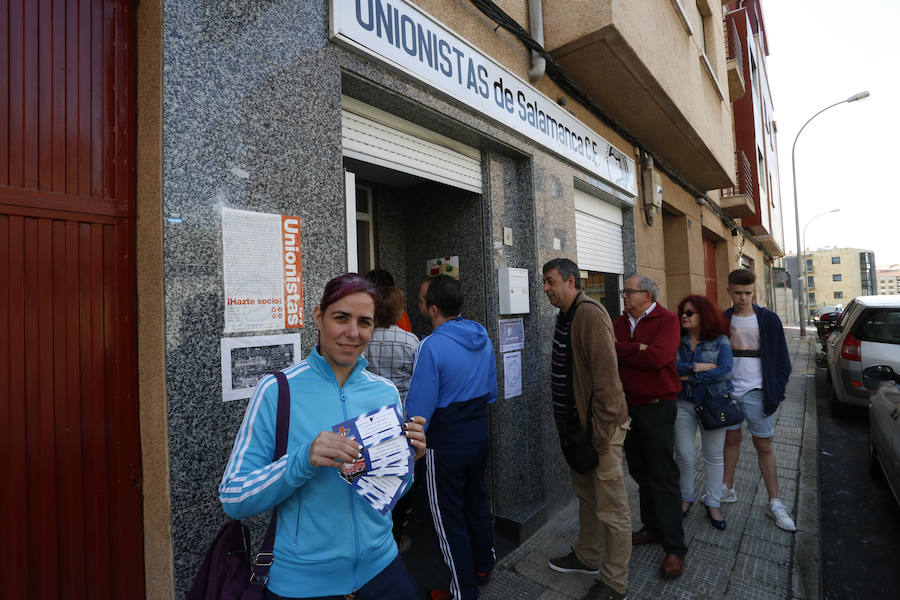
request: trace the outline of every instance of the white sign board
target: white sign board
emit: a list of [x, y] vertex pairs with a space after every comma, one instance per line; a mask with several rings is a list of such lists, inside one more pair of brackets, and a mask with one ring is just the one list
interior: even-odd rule
[[422, 10], [401, 0], [331, 0], [331, 35], [334, 40], [372, 56], [406, 73], [520, 133], [632, 196], [637, 196], [634, 161], [550, 99], [497, 63]]
[[499, 319], [499, 338], [500, 352], [502, 353], [514, 350], [520, 350], [524, 349], [524, 339], [525, 341], [523, 318], [514, 318], [512, 319]]
[[302, 285], [302, 271], [300, 247], [300, 217], [222, 208], [222, 228], [224, 291], [224, 319], [226, 332], [241, 332], [299, 328], [303, 326]]
[[504, 399], [508, 399], [517, 396], [522, 395], [522, 379], [521, 352], [516, 351], [503, 354], [504, 370]]

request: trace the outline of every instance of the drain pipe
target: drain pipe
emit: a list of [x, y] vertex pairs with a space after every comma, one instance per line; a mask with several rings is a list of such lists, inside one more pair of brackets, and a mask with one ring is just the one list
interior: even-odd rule
[[[544, 37], [542, 11], [542, 0], [528, 0], [529, 13], [530, 35], [536, 41], [543, 47], [544, 45]], [[532, 67], [528, 72], [528, 76], [531, 82], [534, 83], [541, 79], [545, 73], [546, 67], [546, 59], [538, 52], [532, 50]]]

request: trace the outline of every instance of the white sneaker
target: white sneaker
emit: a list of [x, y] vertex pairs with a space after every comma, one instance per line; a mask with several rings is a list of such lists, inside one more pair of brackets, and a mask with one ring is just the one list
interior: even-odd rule
[[796, 527], [794, 522], [788, 514], [785, 507], [779, 499], [774, 499], [770, 501], [768, 508], [767, 506], [766, 514], [773, 519], [778, 527], [784, 530], [792, 532], [796, 531]]
[[728, 488], [723, 482], [722, 487], [722, 491], [720, 501], [723, 503], [734, 503], [738, 501], [736, 493], [735, 488]]

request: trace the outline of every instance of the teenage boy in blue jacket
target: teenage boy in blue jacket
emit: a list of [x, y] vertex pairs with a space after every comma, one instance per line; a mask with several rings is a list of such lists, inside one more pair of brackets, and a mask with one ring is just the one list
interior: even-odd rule
[[[751, 270], [741, 268], [729, 273], [727, 291], [734, 305], [724, 313], [730, 324], [731, 341], [734, 358], [734, 368], [732, 374], [734, 393], [742, 407], [757, 455], [758, 464], [769, 496], [766, 514], [773, 519], [779, 528], [789, 531], [796, 531], [796, 527], [779, 497], [776, 457], [772, 443], [774, 432], [774, 414], [783, 399], [791, 368], [790, 359], [781, 321], [775, 313], [751, 303], [756, 289], [756, 276]], [[724, 452], [725, 469], [721, 502], [737, 502], [734, 484], [735, 467], [739, 459], [742, 423], [728, 428]]]
[[417, 353], [406, 402], [406, 413], [427, 418], [426, 483], [430, 507], [443, 556], [451, 574], [450, 595], [455, 600], [473, 600], [479, 596], [478, 584], [486, 582], [495, 564], [492, 530], [492, 518], [484, 487], [484, 472], [489, 449], [488, 406], [497, 399], [497, 373], [493, 346], [484, 327], [479, 323], [460, 317], [463, 295], [458, 281], [446, 275], [440, 275], [422, 283], [419, 295], [419, 311], [433, 326], [433, 333], [421, 341]]

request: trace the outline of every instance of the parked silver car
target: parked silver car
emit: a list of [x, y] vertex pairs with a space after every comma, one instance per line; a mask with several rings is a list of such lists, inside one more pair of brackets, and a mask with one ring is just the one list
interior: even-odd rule
[[868, 387], [874, 387], [869, 408], [870, 431], [869, 446], [870, 467], [873, 476], [877, 478], [885, 477], [898, 503], [900, 503], [900, 383], [900, 377], [889, 367], [884, 364], [864, 369], [864, 378]]
[[863, 381], [863, 370], [869, 367], [880, 365], [891, 367], [894, 371], [900, 373], [900, 295], [861, 296], [854, 299], [844, 310], [839, 324], [826, 342], [826, 359], [829, 379], [831, 383], [831, 411], [833, 416], [842, 416], [846, 411], [846, 405], [868, 406], [872, 389]]

